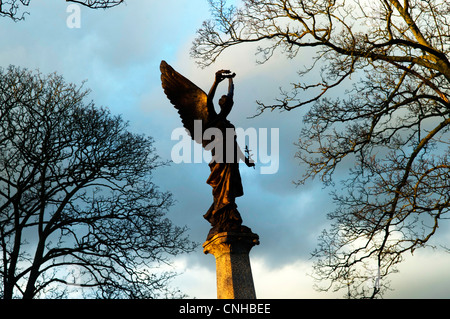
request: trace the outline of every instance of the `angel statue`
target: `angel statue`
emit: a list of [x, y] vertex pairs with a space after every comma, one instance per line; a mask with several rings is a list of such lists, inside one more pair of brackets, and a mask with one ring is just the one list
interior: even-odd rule
[[[255, 166], [250, 156], [244, 155], [236, 141], [235, 127], [226, 119], [234, 104], [233, 100], [234, 88], [233, 79], [236, 75], [228, 70], [221, 70], [215, 73], [215, 80], [208, 94], [177, 72], [163, 60], [160, 65], [162, 86], [168, 98], [178, 111], [184, 127], [187, 129], [188, 133], [197, 143], [201, 143], [204, 148], [211, 151], [212, 159], [209, 165], [211, 172], [207, 182], [211, 187], [214, 201], [204, 216], [210, 223], [212, 227], [208, 235], [207, 240], [219, 232], [252, 232], [249, 228], [242, 225], [242, 220], [234, 199], [243, 195], [243, 188], [238, 164], [241, 160], [249, 167]], [[222, 96], [219, 100], [220, 111], [217, 115], [214, 107], [213, 100], [218, 84], [228, 78], [228, 94]], [[208, 128], [214, 128], [219, 130], [221, 134], [215, 134], [214, 138], [208, 139], [203, 134]], [[195, 120], [201, 120], [202, 133], [194, 132]]]

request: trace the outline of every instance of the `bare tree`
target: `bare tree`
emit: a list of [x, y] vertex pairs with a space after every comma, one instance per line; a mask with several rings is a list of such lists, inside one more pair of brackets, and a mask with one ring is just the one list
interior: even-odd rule
[[[301, 78], [320, 74], [320, 81], [309, 83], [301, 82], [294, 84], [292, 90], [282, 92], [276, 103], [268, 104], [258, 102], [260, 112], [270, 109], [289, 110], [311, 106], [304, 120], [305, 125], [298, 144], [298, 159], [307, 164], [306, 173], [299, 184], [317, 176], [327, 185], [333, 185], [336, 169], [353, 163], [349, 178], [342, 181], [345, 188], [333, 192], [338, 208], [328, 216], [334, 221], [330, 230], [324, 231], [317, 250], [316, 274], [320, 280], [329, 282], [326, 289], [346, 289], [349, 297], [377, 297], [390, 285], [386, 277], [403, 258], [404, 253], [427, 245], [450, 209], [450, 150], [449, 146], [450, 110], [449, 96], [450, 82], [449, 42], [450, 36], [450, 3], [446, 0], [243, 0], [241, 7], [226, 6], [226, 1], [211, 1], [213, 19], [204, 22], [194, 43], [192, 54], [204, 65], [210, 64], [227, 48], [245, 43], [258, 42], [262, 62], [271, 58], [277, 49], [294, 60], [297, 55], [306, 52], [313, 55], [313, 62], [299, 72]], [[346, 88], [345, 97], [338, 93]]]
[[[0, 16], [7, 17], [13, 19], [14, 21], [23, 20], [26, 12], [23, 11], [23, 7], [29, 6], [31, 0], [0, 0]], [[79, 4], [93, 9], [97, 9], [101, 8], [105, 9], [113, 7], [118, 5], [124, 2], [124, 0], [65, 0], [66, 2], [70, 2]]]
[[66, 84], [60, 75], [53, 74], [46, 76], [15, 67], [0, 70], [0, 280], [0, 294], [4, 299], [15, 298], [62, 297], [78, 289], [90, 296], [109, 298], [147, 298], [181, 296], [178, 292], [168, 288], [167, 284], [174, 274], [170, 268], [158, 269], [161, 265], [170, 264], [170, 256], [191, 251], [195, 245], [186, 238], [184, 228], [176, 227], [164, 216], [173, 201], [170, 193], [160, 191], [151, 179], [152, 172], [163, 164], [155, 153], [152, 138], [130, 133], [121, 116], [112, 116], [106, 109], [84, 102], [89, 91], [72, 84]]

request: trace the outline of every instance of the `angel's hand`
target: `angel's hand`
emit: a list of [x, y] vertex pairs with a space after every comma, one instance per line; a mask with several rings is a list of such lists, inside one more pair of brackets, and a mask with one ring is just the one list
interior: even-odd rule
[[215, 73], [216, 78], [216, 81], [219, 82], [223, 81], [226, 78], [234, 77], [235, 75], [236, 74], [231, 74], [231, 71], [229, 70], [220, 70]]

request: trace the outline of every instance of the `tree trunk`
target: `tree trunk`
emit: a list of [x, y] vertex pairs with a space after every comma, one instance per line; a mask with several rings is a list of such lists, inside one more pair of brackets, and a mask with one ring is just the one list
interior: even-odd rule
[[39, 276], [39, 269], [41, 265], [45, 244], [45, 239], [41, 238], [40, 238], [36, 251], [32, 267], [31, 268], [26, 288], [23, 295], [23, 299], [31, 299], [35, 296], [36, 290], [36, 283]]

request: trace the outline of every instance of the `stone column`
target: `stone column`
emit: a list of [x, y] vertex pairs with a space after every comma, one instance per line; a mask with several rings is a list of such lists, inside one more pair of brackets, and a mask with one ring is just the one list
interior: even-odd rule
[[256, 296], [250, 264], [249, 253], [252, 247], [259, 244], [259, 236], [253, 233], [222, 232], [217, 234], [203, 244], [204, 253], [214, 255], [216, 262], [217, 294], [217, 299], [256, 299]]

